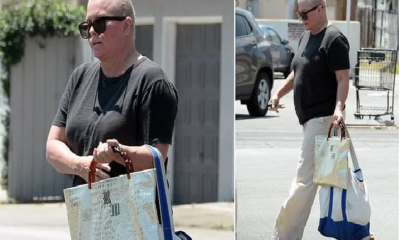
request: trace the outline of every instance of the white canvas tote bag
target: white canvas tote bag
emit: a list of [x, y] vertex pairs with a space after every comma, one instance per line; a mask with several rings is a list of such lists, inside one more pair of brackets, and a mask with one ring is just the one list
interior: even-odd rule
[[345, 136], [345, 127], [343, 123], [340, 124], [341, 132], [341, 136], [331, 136], [333, 124], [331, 124], [328, 135], [318, 135], [315, 137], [314, 160], [314, 171], [313, 180], [314, 184], [326, 186], [326, 185], [340, 188], [345, 189], [347, 188], [347, 183], [348, 175], [347, 171], [348, 167], [348, 152], [350, 144], [349, 138]]
[[[153, 156], [154, 168], [100, 181], [101, 182], [94, 182], [95, 162], [91, 163], [91, 172], [88, 184], [66, 189], [64, 191], [71, 237], [72, 240], [90, 240], [101, 239], [118, 240], [122, 239], [127, 240], [149, 239], [154, 240], [175, 240], [179, 239], [190, 240], [191, 238], [183, 232], [179, 232], [175, 233], [174, 228], [173, 220], [171, 216], [171, 207], [168, 194], [164, 167], [161, 153], [155, 148], [151, 146], [147, 146]], [[156, 206], [156, 190], [158, 194], [161, 217], [161, 225], [158, 221]], [[131, 171], [130, 159], [126, 161], [127, 167], [127, 171]], [[121, 153], [128, 157], [126, 153]]]

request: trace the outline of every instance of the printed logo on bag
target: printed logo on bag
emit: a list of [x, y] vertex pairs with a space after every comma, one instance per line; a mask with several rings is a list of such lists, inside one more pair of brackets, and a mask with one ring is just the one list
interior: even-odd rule
[[110, 196], [110, 192], [108, 189], [107, 191], [103, 191], [103, 205], [105, 205], [110, 204], [111, 208], [111, 217], [118, 216], [120, 213], [120, 208], [119, 203], [113, 204], [111, 202]]
[[112, 204], [111, 207], [112, 212], [111, 216], [113, 217], [114, 216], [118, 216], [120, 214], [120, 210], [119, 203], [115, 204]]
[[103, 191], [103, 201], [104, 201], [103, 205], [110, 204], [111, 204], [110, 193], [109, 189], [108, 191]]

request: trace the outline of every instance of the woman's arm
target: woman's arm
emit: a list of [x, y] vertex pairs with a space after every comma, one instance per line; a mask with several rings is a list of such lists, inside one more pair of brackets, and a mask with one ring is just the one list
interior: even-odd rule
[[271, 105], [271, 109], [269, 110], [275, 111], [279, 108], [278, 107], [280, 99], [294, 89], [294, 71], [292, 71], [288, 76], [285, 81], [282, 87], [273, 94], [269, 102]]
[[[94, 153], [94, 157], [97, 162], [104, 163], [109, 163], [114, 160], [125, 167], [124, 159], [117, 153], [113, 152], [112, 147], [120, 147], [122, 151], [127, 152], [133, 163], [135, 171], [141, 171], [147, 169], [153, 168], [154, 167], [152, 154], [147, 147], [143, 146], [128, 146], [120, 144], [114, 139], [110, 139], [106, 143], [102, 143], [96, 148]], [[165, 162], [167, 155], [169, 147], [169, 144], [158, 143], [153, 145], [155, 147], [160, 151]]]
[[336, 102], [335, 111], [333, 117], [333, 124], [335, 125], [336, 129], [339, 129], [339, 125], [338, 127], [339, 122], [343, 120], [343, 111], [348, 94], [349, 88], [349, 69], [342, 69], [344, 70], [339, 70], [335, 71], [335, 73], [338, 85], [337, 91]]
[[[93, 156], [89, 156], [81, 157], [73, 153], [66, 144], [65, 132], [65, 128], [56, 126], [53, 125], [50, 129], [47, 141], [46, 148], [46, 157], [50, 164], [59, 172], [65, 174], [70, 174], [77, 175], [88, 181], [88, 175], [90, 166]], [[104, 179], [109, 178], [108, 174], [107, 174], [102, 171], [98, 170], [95, 175], [101, 180]], [[98, 164], [98, 168], [108, 171], [110, 171], [110, 167], [106, 164]]]

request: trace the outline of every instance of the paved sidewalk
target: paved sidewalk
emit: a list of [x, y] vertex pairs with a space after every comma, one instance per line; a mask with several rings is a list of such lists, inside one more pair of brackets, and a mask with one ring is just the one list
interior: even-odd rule
[[[2, 240], [20, 240], [24, 239], [37, 240], [45, 240], [49, 239], [65, 240], [70, 239], [66, 209], [65, 203], [50, 203], [48, 204], [0, 204], [0, 235]], [[177, 230], [184, 230], [195, 239], [224, 240], [233, 239], [234, 235], [233, 231], [234, 219], [234, 203], [217, 202], [217, 203], [196, 204], [173, 206], [175, 226]]]

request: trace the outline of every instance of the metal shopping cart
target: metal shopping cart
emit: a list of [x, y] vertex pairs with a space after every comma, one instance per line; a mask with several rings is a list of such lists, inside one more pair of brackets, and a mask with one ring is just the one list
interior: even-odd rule
[[[358, 51], [358, 61], [355, 68], [354, 85], [356, 89], [357, 107], [355, 114], [354, 112], [355, 117], [361, 119], [365, 116], [374, 117], [377, 119], [381, 116], [386, 115], [390, 115], [393, 122], [394, 116], [393, 112], [394, 106], [394, 96], [395, 80], [397, 56], [397, 50], [383, 49], [363, 48]], [[361, 105], [360, 98], [360, 91], [380, 91], [385, 95], [386, 92], [386, 103], [381, 103], [380, 105], [368, 106]]]

